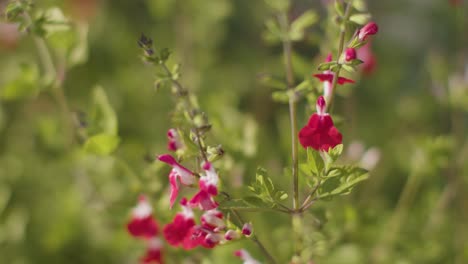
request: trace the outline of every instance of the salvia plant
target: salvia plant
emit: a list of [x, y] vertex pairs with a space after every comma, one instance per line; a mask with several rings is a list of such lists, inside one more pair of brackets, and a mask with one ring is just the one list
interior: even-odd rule
[[[131, 237], [134, 247], [119, 247], [125, 251], [136, 250], [129, 262], [152, 263], [211, 263], [206, 256], [226, 248], [233, 259], [245, 264], [272, 263], [311, 264], [320, 262], [334, 242], [333, 236], [323, 231], [327, 212], [323, 207], [332, 200], [340, 200], [367, 179], [381, 156], [377, 148], [367, 149], [357, 141], [344, 146], [343, 141], [348, 135], [340, 132], [348, 125], [340, 104], [345, 104], [354, 90], [359, 88], [359, 81], [375, 71], [376, 61], [372, 49], [372, 42], [380, 30], [363, 0], [345, 0], [323, 1], [327, 11], [321, 14], [316, 10], [302, 10], [299, 14], [292, 9], [294, 0], [264, 0], [268, 11], [261, 34], [265, 45], [270, 46], [282, 60], [283, 69], [271, 68], [257, 75], [258, 82], [271, 89], [271, 99], [281, 106], [278, 115], [288, 115], [287, 122], [280, 123], [282, 134], [290, 140], [272, 147], [275, 153], [287, 160], [286, 167], [278, 169], [278, 164], [255, 164], [256, 170], [244, 170], [235, 166], [246, 161], [236, 157], [254, 152], [259, 143], [248, 139], [256, 131], [255, 124], [246, 125], [244, 145], [225, 148], [221, 142], [229, 142], [230, 133], [218, 133], [233, 122], [249, 123], [244, 120], [221, 120], [210, 117], [219, 114], [205, 109], [195, 90], [185, 78], [184, 67], [170, 48], [165, 47], [159, 37], [144, 33], [136, 40], [135, 53], [140, 49], [141, 69], [151, 69], [155, 76], [155, 80], [147, 80], [154, 96], [165, 96], [172, 106], [169, 114], [160, 112], [153, 114], [157, 120], [169, 116], [171, 124], [165, 134], [153, 135], [160, 141], [165, 141], [167, 146], [148, 153], [146, 170], [137, 173], [114, 153], [122, 145], [117, 114], [111, 105], [109, 96], [100, 85], [93, 89], [89, 107], [85, 110], [71, 108], [64, 92], [64, 82], [68, 73], [88, 60], [87, 43], [89, 24], [67, 18], [60, 8], [42, 9], [36, 2], [28, 0], [12, 0], [5, 8], [5, 19], [17, 25], [19, 31], [29, 36], [37, 51], [38, 63], [25, 63], [19, 66], [18, 76], [9, 81], [0, 92], [2, 100], [33, 98], [46, 94], [52, 98], [60, 115], [59, 121], [40, 120], [41, 138], [51, 151], [75, 158], [78, 162], [77, 184], [90, 200], [112, 199], [112, 194], [101, 196], [89, 186], [88, 171], [104, 170], [89, 157], [114, 157], [100, 162], [116, 164], [128, 177], [122, 180], [127, 184], [119, 190], [132, 196], [134, 205], [122, 203], [126, 224], [118, 224]], [[404, 219], [414, 201], [414, 195], [422, 184], [423, 175], [434, 173], [448, 165], [447, 157], [453, 152], [455, 142], [464, 142], [460, 132], [457, 139], [442, 135], [419, 144], [405, 169], [409, 175], [394, 212], [383, 225], [385, 232], [367, 255], [368, 263], [382, 263], [389, 260]], [[453, 75], [447, 85], [449, 93], [440, 96], [434, 84], [434, 95], [452, 111], [454, 119], [466, 109], [466, 71], [464, 75]], [[298, 47], [317, 50], [313, 57], [300, 56], [294, 49]], [[433, 231], [441, 220], [432, 216], [424, 230]], [[342, 210], [352, 219], [357, 212], [345, 206], [332, 208]], [[442, 194], [436, 216], [447, 206], [447, 198]], [[459, 182], [455, 178], [446, 187], [447, 195], [451, 194]], [[437, 72], [437, 55], [429, 62], [433, 67], [429, 69]], [[236, 185], [232, 179], [234, 174], [246, 175]], [[314, 67], [303, 68], [302, 61], [313, 61]], [[223, 87], [217, 87], [212, 93], [223, 93]], [[308, 33], [315, 27], [319, 29], [315, 36]], [[142, 181], [138, 174], [151, 175]], [[457, 1], [449, 1], [454, 7], [461, 4]], [[433, 82], [438, 83], [437, 74], [433, 74]], [[458, 163], [450, 167], [463, 170]], [[228, 152], [241, 149], [242, 154]], [[347, 228], [339, 225], [335, 230]]]

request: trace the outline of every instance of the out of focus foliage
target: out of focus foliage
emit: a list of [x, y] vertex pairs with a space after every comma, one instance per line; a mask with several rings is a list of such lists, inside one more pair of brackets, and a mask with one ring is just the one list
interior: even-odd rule
[[[269, 176], [283, 191], [291, 186], [291, 174], [283, 169], [289, 161], [289, 135], [287, 107], [271, 99], [271, 89], [262, 84], [267, 72], [283, 77], [281, 46], [264, 34], [270, 11], [263, 1], [239, 0], [142, 0], [135, 1], [75, 0], [45, 1], [33, 3], [30, 19], [43, 27], [27, 27], [32, 22], [21, 18], [22, 26], [45, 36], [57, 72], [51, 72], [31, 34], [20, 33], [16, 25], [0, 22], [0, 263], [134, 263], [145, 248], [127, 236], [124, 226], [139, 193], [146, 193], [154, 203], [156, 217], [166, 223], [173, 216], [168, 210], [167, 170], [154, 161], [154, 154], [166, 152], [166, 132], [171, 125], [169, 90], [153, 87], [154, 70], [140, 62], [137, 40], [142, 32], [154, 37], [155, 47], [170, 47], [175, 51], [169, 62], [182, 68], [180, 78], [187, 87], [198, 94], [200, 106], [209, 114], [213, 129], [211, 137], [225, 149], [225, 154], [220, 173], [224, 184], [238, 188], [239, 196], [256, 177], [257, 164], [267, 168]], [[344, 152], [348, 161], [369, 165], [371, 159], [380, 153], [380, 160], [367, 181], [356, 188], [353, 194], [328, 202], [315, 203], [305, 218], [306, 243], [312, 246], [309, 254], [316, 263], [333, 264], [390, 263], [468, 263], [468, 150], [468, 21], [466, 1], [368, 1], [370, 12], [380, 27], [379, 37], [372, 42], [378, 66], [371, 75], [364, 75], [356, 86], [340, 87], [334, 111], [343, 116], [339, 126], [344, 136]], [[313, 27], [304, 31], [299, 24], [295, 37], [302, 40], [294, 43], [294, 63], [297, 77], [309, 76], [323, 59], [323, 53], [337, 48], [325, 46], [319, 38], [326, 27], [326, 1], [296, 0], [292, 7], [290, 17], [296, 17], [312, 7], [318, 12], [306, 15], [299, 23], [319, 22]], [[283, 264], [292, 250], [289, 217], [263, 212], [259, 214], [246, 214], [253, 222], [257, 235]], [[256, 246], [245, 241], [211, 251], [199, 250], [188, 253], [173, 250], [167, 253], [168, 263], [182, 263], [182, 259], [192, 259], [194, 263], [238, 263], [231, 252], [241, 246], [248, 248], [256, 258], [262, 259]], [[305, 123], [312, 106], [304, 104], [299, 107], [299, 123]], [[67, 101], [72, 120], [63, 113], [63, 98]], [[7, 1], [0, 0], [0, 9], [5, 12]], [[64, 97], [57, 93], [57, 85], [63, 87]], [[277, 199], [286, 199], [279, 190]]]

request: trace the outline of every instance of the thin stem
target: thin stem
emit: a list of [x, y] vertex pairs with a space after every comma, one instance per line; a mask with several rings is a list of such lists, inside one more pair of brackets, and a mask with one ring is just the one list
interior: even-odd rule
[[342, 66], [339, 62], [340, 57], [343, 52], [346, 33], [346, 23], [349, 18], [351, 11], [352, 4], [353, 0], [350, 0], [347, 5], [346, 8], [342, 23], [341, 28], [339, 39], [339, 45], [338, 52], [336, 56], [336, 58], [338, 62], [338, 67], [333, 79], [332, 84], [330, 97], [325, 110], [327, 110], [332, 104], [337, 83]]
[[292, 223], [295, 245], [295, 258], [300, 259], [302, 252], [303, 243], [302, 224], [302, 219], [301, 212], [299, 212], [299, 188], [298, 165], [298, 157], [297, 118], [296, 103], [297, 99], [295, 95], [294, 86], [295, 82], [294, 77], [294, 72], [292, 62], [292, 43], [289, 37], [290, 26], [287, 13], [285, 12], [278, 15], [278, 21], [282, 30], [283, 36], [283, 56], [287, 82], [287, 87], [290, 92], [289, 97], [289, 111], [291, 134], [292, 169], [293, 185], [293, 200]]
[[298, 210], [303, 211], [304, 211], [317, 199], [312, 199], [312, 197], [313, 197], [320, 186], [321, 185], [321, 181], [319, 180], [318, 182], [308, 195], [306, 199], [304, 201], [300, 209]]
[[[190, 100], [188, 95], [188, 91], [183, 87], [181, 83], [173, 78], [173, 75], [165, 63], [160, 63], [161, 66], [166, 73], [169, 77], [171, 81], [174, 85], [177, 91], [175, 92], [179, 95], [184, 95], [186, 105], [192, 109], [187, 109], [189, 112], [195, 108]], [[202, 144], [201, 139], [200, 131], [199, 128], [195, 127], [193, 128], [197, 140], [197, 144], [199, 148], [202, 157], [205, 162], [209, 161], [208, 160], [205, 149]], [[192, 122], [194, 121], [192, 116], [193, 115], [189, 114]]]
[[[277, 262], [274, 258], [269, 252], [263, 244], [254, 233], [250, 237], [251, 240], [259, 247], [262, 252], [267, 258], [269, 263], [274, 264], [278, 263]], [[245, 221], [244, 221], [242, 217], [237, 210], [231, 209], [231, 210], [233, 214], [237, 219], [239, 221], [241, 226], [245, 224], [247, 222]]]
[[[71, 112], [69, 107], [67, 101], [63, 88], [63, 76], [59, 79], [59, 74], [58, 70], [54, 64], [52, 55], [46, 44], [45, 40], [41, 37], [31, 34], [38, 53], [39, 59], [44, 71], [46, 78], [53, 80], [51, 93], [54, 99], [58, 104], [61, 111], [63, 120], [66, 125], [66, 134], [68, 138], [68, 142], [71, 144], [74, 140], [74, 126], [73, 121], [70, 117]], [[30, 13], [25, 12], [23, 15], [29, 25], [33, 23]]]
[[278, 18], [283, 31], [284, 38], [283, 39], [283, 51], [284, 63], [286, 74], [288, 88], [291, 92], [289, 99], [289, 110], [290, 120], [291, 134], [292, 156], [293, 195], [293, 207], [296, 211], [299, 207], [298, 165], [298, 149], [297, 126], [296, 98], [294, 94], [294, 72], [292, 62], [292, 43], [288, 35], [289, 31], [289, 25], [288, 18], [286, 13], [282, 13]]

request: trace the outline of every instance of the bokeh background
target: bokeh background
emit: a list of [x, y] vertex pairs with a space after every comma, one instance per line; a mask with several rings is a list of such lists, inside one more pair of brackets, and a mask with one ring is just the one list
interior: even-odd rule
[[[107, 102], [116, 113], [120, 145], [112, 155], [89, 155], [79, 145], [72, 147], [65, 145], [64, 124], [58, 104], [48, 92], [42, 91], [16, 96], [4, 92], [11, 80], [27, 65], [36, 64], [38, 57], [32, 38], [4, 22], [0, 23], [0, 210], [0, 263], [136, 263], [145, 246], [127, 235], [125, 226], [139, 193], [147, 193], [155, 205], [155, 216], [163, 223], [169, 222], [174, 213], [167, 210], [167, 168], [152, 161], [155, 154], [166, 152], [166, 130], [171, 127], [169, 114], [173, 106], [168, 89], [154, 90], [155, 69], [141, 62], [137, 41], [142, 32], [152, 37], [157, 48], [170, 47], [174, 53], [170, 63], [181, 63], [182, 83], [198, 94], [201, 107], [208, 114], [213, 125], [212, 141], [222, 145], [227, 154], [221, 168], [224, 183], [241, 194], [243, 185], [252, 179], [258, 165], [268, 169], [272, 178], [286, 190], [290, 190], [290, 179], [284, 169], [290, 163], [288, 113], [287, 105], [272, 101], [270, 88], [262, 84], [259, 77], [266, 73], [281, 77], [283, 73], [281, 46], [267, 43], [262, 37], [265, 20], [273, 14], [262, 0], [142, 0], [126, 1], [84, 0], [44, 1], [36, 1], [37, 8], [60, 7], [66, 16], [87, 29], [86, 45], [88, 52], [64, 76], [63, 86], [68, 104], [84, 126], [95, 101], [98, 84], [105, 93]], [[368, 1], [369, 10], [381, 30], [371, 43], [377, 64], [372, 72], [358, 77], [357, 85], [342, 87], [334, 110], [341, 120], [339, 127], [344, 136], [345, 152], [344, 161], [371, 165], [377, 161], [369, 179], [357, 187], [351, 195], [316, 204], [306, 219], [306, 239], [315, 263], [468, 263], [468, 162], [467, 118], [468, 104], [468, 16], [467, 2], [441, 0], [389, 1]], [[327, 1], [293, 1], [290, 16], [295, 17], [310, 8], [316, 9], [322, 20], [309, 29], [305, 40], [295, 44], [294, 64], [297, 79], [309, 78], [326, 52], [336, 49], [321, 41], [327, 18]], [[292, 249], [288, 217], [264, 212], [244, 215], [253, 221], [257, 234], [282, 262], [286, 264]], [[260, 260], [262, 256], [252, 243], [243, 241], [211, 251], [202, 249], [189, 252], [167, 249], [167, 263], [240, 263], [231, 255], [234, 249], [245, 246]], [[304, 103], [299, 106], [299, 123], [304, 124], [313, 106]], [[5, 7], [7, 1], [0, 1], [0, 9]]]

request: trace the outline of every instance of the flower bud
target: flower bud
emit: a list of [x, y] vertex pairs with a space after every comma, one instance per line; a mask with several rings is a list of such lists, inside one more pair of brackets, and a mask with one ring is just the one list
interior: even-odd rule
[[252, 224], [250, 223], [245, 223], [242, 228], [242, 234], [246, 236], [250, 236], [252, 234], [253, 230]]
[[368, 23], [358, 31], [358, 38], [361, 42], [362, 41], [366, 40], [367, 36], [371, 35], [375, 35], [378, 31], [378, 27], [376, 23], [374, 22], [370, 22]]
[[229, 230], [225, 233], [224, 238], [229, 241], [232, 240], [238, 239], [240, 237], [239, 233], [235, 230]]
[[324, 97], [322, 96], [320, 96], [317, 100], [316, 106], [317, 112], [320, 116], [321, 115], [325, 114], [326, 102]]
[[356, 54], [356, 50], [353, 48], [347, 48], [345, 52], [345, 61], [348, 62], [353, 60], [356, 59], [357, 55]]

